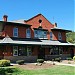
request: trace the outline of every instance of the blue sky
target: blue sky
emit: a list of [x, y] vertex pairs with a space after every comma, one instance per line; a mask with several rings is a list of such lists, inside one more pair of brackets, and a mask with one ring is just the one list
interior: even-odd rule
[[69, 29], [70, 30], [75, 31], [75, 27], [74, 24], [75, 26], [74, 17], [75, 17], [74, 13], [75, 7], [74, 9], [75, 5], [74, 7], [75, 0], [0, 0], [0, 20], [2, 20], [2, 16], [5, 14], [8, 15], [8, 19], [9, 21], [13, 20], [24, 19], [28, 19], [40, 13], [42, 14], [52, 23], [56, 22], [57, 23], [59, 28]]

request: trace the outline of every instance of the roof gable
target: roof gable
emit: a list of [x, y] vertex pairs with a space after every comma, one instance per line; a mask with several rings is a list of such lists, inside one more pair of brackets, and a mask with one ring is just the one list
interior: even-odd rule
[[55, 26], [45, 18], [42, 14], [39, 14], [33, 17], [28, 20], [24, 21], [27, 23], [25, 24], [31, 24], [32, 26], [32, 28], [38, 28], [40, 24], [39, 22], [40, 18], [42, 20], [41, 25], [43, 29], [46, 29], [50, 31], [50, 28], [53, 28]]

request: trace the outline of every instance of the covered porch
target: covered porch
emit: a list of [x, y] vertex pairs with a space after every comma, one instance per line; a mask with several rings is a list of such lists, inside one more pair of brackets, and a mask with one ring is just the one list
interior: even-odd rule
[[26, 61], [31, 62], [35, 61], [39, 58], [47, 60], [52, 60], [53, 58], [60, 57], [63, 59], [66, 59], [68, 57], [73, 57], [74, 55], [74, 48], [73, 50], [74, 46], [74, 45], [70, 43], [65, 42], [67, 43], [62, 43], [59, 41], [53, 41], [47, 40], [33, 41], [21, 41], [13, 40], [9, 37], [5, 37], [4, 39], [0, 41], [0, 57], [1, 59], [5, 58], [3, 59], [8, 59], [12, 61], [21, 60], [22, 60], [22, 59]]

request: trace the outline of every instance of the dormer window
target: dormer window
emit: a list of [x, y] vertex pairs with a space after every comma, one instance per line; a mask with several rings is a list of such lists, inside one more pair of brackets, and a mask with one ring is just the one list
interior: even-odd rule
[[34, 30], [34, 38], [46, 39], [47, 37], [47, 31], [39, 30]]
[[26, 30], [26, 38], [31, 38], [31, 32], [29, 28], [27, 29]]
[[60, 32], [58, 34], [58, 40], [62, 40], [62, 36]]
[[53, 35], [51, 31], [50, 34], [50, 40], [53, 40]]
[[13, 28], [13, 37], [18, 37], [18, 28]]

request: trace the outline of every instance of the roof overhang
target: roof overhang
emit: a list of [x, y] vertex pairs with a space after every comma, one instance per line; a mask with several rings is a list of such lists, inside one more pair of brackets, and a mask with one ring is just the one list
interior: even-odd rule
[[35, 30], [39, 30], [48, 31], [47, 29], [37, 28], [32, 28]]
[[4, 24], [5, 25], [9, 25], [20, 26], [29, 27], [33, 26], [32, 25], [20, 23], [10, 22], [0, 21], [0, 23]]
[[3, 44], [1, 45], [5, 44], [4, 45], [7, 44], [20, 45], [36, 45], [49, 46], [53, 45], [54, 47], [54, 45], [57, 46], [75, 46], [75, 44], [74, 44], [67, 42], [54, 41], [48, 40], [35, 41], [25, 41], [13, 40], [9, 37], [8, 36], [6, 37], [2, 40], [0, 40], [0, 44]]
[[73, 31], [69, 30], [59, 28], [55, 27], [57, 28], [51, 28], [52, 31], [63, 31], [67, 32], [71, 32]]

